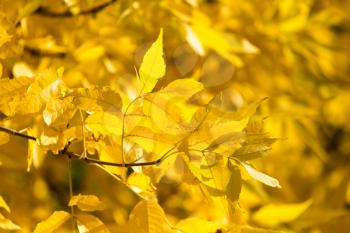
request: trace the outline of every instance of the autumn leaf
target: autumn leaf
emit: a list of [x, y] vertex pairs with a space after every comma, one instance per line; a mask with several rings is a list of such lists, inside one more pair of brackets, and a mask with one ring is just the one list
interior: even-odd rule
[[264, 184], [272, 187], [281, 188], [281, 187], [278, 180], [263, 173], [257, 170], [247, 163], [242, 163], [242, 164], [246, 171], [251, 177], [260, 182], [264, 183]]
[[131, 213], [129, 219], [129, 226], [131, 232], [140, 233], [148, 233], [169, 232], [169, 226], [164, 212], [157, 202], [153, 201], [149, 201], [143, 200], [138, 203], [134, 208]]
[[215, 223], [201, 219], [197, 218], [188, 218], [183, 220], [182, 220], [177, 223], [176, 228], [177, 229], [184, 233], [196, 232], [209, 233], [216, 232], [214, 231], [218, 230], [218, 226]]
[[122, 133], [122, 120], [121, 115], [117, 113], [99, 112], [95, 112], [95, 113], [87, 117], [85, 121], [85, 127], [89, 130], [96, 133], [113, 135], [120, 136]]
[[151, 92], [159, 79], [165, 75], [165, 62], [163, 56], [163, 29], [161, 29], [159, 35], [157, 39], [151, 46], [144, 56], [139, 70], [140, 79], [143, 84], [142, 93], [146, 93]]
[[146, 198], [151, 198], [151, 196], [153, 196], [156, 189], [152, 183], [150, 177], [142, 173], [138, 173], [134, 172], [128, 177], [127, 182], [127, 183], [134, 192], [139, 194], [140, 195], [145, 197]]
[[98, 218], [92, 215], [78, 215], [77, 218], [78, 227], [79, 233], [108, 233], [110, 232], [103, 222]]
[[87, 42], [75, 50], [74, 55], [74, 56], [78, 61], [83, 62], [88, 62], [95, 61], [99, 59], [104, 55], [106, 51], [104, 47], [101, 45], [91, 42]]
[[80, 195], [73, 196], [70, 200], [68, 205], [71, 206], [76, 206], [83, 211], [91, 211], [102, 210], [106, 207], [105, 206], [96, 196], [92, 195], [84, 195], [78, 194]]
[[0, 229], [12, 231], [17, 231], [21, 229], [21, 228], [10, 220], [6, 218], [0, 213]]
[[9, 207], [1, 195], [0, 196], [0, 207], [3, 208], [8, 212], [10, 212], [10, 208]]
[[93, 87], [89, 88], [79, 88], [70, 94], [74, 97], [73, 103], [80, 108], [88, 112], [104, 111], [105, 112], [115, 112], [120, 111], [121, 107], [121, 98], [119, 94], [107, 87], [104, 88]]
[[264, 206], [256, 212], [253, 216], [253, 220], [262, 225], [268, 227], [274, 227], [280, 224], [287, 223], [292, 221], [299, 217], [304, 212], [309, 208], [312, 203], [311, 199], [301, 203], [291, 204], [268, 204]]
[[10, 99], [17, 95], [19, 95], [23, 93], [35, 79], [28, 77], [18, 77], [20, 78], [10, 79], [0, 79], [0, 104], [3, 104]]
[[72, 102], [73, 98], [66, 98], [62, 100], [61, 99], [57, 99], [51, 98], [48, 102], [43, 112], [43, 118], [45, 123], [49, 126], [55, 124], [61, 124], [65, 125], [73, 116], [75, 112], [74, 105], [70, 102]]
[[[36, 227], [35, 232], [197, 232], [268, 233], [293, 232], [318, 233], [349, 232], [350, 175], [349, 166], [350, 105], [349, 76], [349, 1], [295, 1], [291, 0], [269, 1], [201, 1], [197, 0], [167, 1], [66, 0], [62, 1], [25, 0], [3, 1], [0, 5], [0, 189], [0, 231], [30, 232], [38, 219], [45, 219], [54, 209], [72, 209], [72, 213], [57, 211]], [[72, 193], [87, 193], [98, 192], [100, 199], [92, 195], [68, 195]], [[153, 41], [146, 50], [142, 45], [153, 37]], [[70, 217], [75, 228], [64, 222]], [[104, 209], [95, 216], [86, 213]]]
[[69, 219], [70, 215], [70, 214], [64, 211], [55, 211], [50, 217], [43, 221], [37, 224], [37, 225], [33, 233], [50, 233], [57, 229], [65, 222]]

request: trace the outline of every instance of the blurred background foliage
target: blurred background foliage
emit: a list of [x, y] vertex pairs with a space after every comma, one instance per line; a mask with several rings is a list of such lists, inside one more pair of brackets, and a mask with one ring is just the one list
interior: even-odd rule
[[[143, 55], [162, 27], [164, 31], [164, 48], [167, 66], [167, 75], [156, 85], [158, 89], [175, 79], [192, 78], [201, 81], [205, 87], [208, 95], [217, 96], [224, 108], [235, 109], [261, 98], [268, 97], [259, 110], [257, 118], [264, 119], [265, 131], [279, 140], [273, 144], [271, 154], [254, 163], [259, 169], [279, 179], [282, 189], [274, 189], [249, 181], [245, 183], [240, 198], [241, 210], [236, 221], [257, 226], [303, 232], [350, 232], [350, 226], [350, 143], [350, 126], [349, 122], [350, 108], [350, 22], [349, 18], [350, 0], [307, 0], [303, 1], [285, 0], [260, 1], [256, 0], [162, 0], [158, 1], [104, 0], [1, 0], [0, 5], [0, 77], [30, 76], [39, 71], [52, 67], [65, 67], [63, 78], [68, 87], [110, 86], [115, 90], [122, 90], [132, 96], [135, 89], [135, 67], [139, 67]], [[47, 217], [56, 209], [66, 209], [69, 196], [67, 165], [64, 159], [46, 156], [44, 166], [40, 159], [34, 162], [36, 168], [26, 173], [27, 142], [23, 139], [11, 138], [9, 143], [0, 147], [0, 173], [1, 179], [0, 192], [11, 208], [11, 218], [27, 232], [39, 221]], [[100, 197], [109, 209], [98, 213], [113, 232], [122, 232], [130, 211], [137, 201], [137, 196], [94, 166], [87, 166], [76, 160], [73, 164], [73, 184], [75, 193], [92, 193]], [[160, 182], [157, 190], [159, 201], [172, 222], [191, 216], [214, 220], [220, 213], [206, 211], [208, 207], [199, 193], [169, 174], [170, 182]], [[19, 119], [10, 122], [13, 128], [20, 128], [29, 119]]]

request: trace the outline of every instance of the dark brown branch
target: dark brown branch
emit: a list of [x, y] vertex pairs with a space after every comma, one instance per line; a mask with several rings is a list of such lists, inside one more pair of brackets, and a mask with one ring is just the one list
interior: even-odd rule
[[52, 57], [63, 58], [67, 55], [66, 52], [51, 52], [45, 51], [35, 48], [27, 46], [24, 46], [24, 50], [31, 54], [33, 56], [41, 56]]
[[[76, 153], [67, 150], [70, 144], [69, 142], [66, 146], [66, 147], [59, 153], [67, 156], [70, 158], [72, 158], [84, 161], [88, 163], [92, 163], [95, 164], [112, 166], [119, 167], [135, 167], [146, 166], [157, 165], [159, 164], [167, 158], [170, 157], [168, 153], [165, 154], [160, 158], [156, 160], [148, 162], [132, 163], [117, 163], [105, 161], [100, 160], [87, 157], [84, 157]], [[20, 137], [30, 140], [36, 140], [36, 138], [32, 136], [25, 134], [19, 132], [15, 130], [0, 126], [0, 131], [4, 132]]]
[[9, 134], [10, 134], [24, 138], [30, 140], [34, 140], [35, 142], [36, 138], [35, 137], [21, 133], [15, 130], [9, 128], [3, 127], [0, 126], [0, 131], [5, 132]]
[[62, 18], [67, 17], [73, 17], [79, 15], [84, 15], [95, 14], [104, 9], [110, 5], [116, 2], [118, 0], [110, 0], [110, 1], [95, 7], [91, 9], [85, 10], [80, 12], [76, 15], [75, 15], [70, 11], [69, 10], [62, 12], [54, 12], [42, 7], [40, 7], [33, 13], [35, 14], [50, 17], [58, 17]]
[[146, 166], [157, 165], [161, 163], [164, 159], [165, 158], [164, 156], [157, 160], [148, 162], [132, 163], [117, 163], [105, 161], [102, 161], [100, 160], [87, 157], [84, 158], [84, 157], [80, 155], [73, 152], [67, 151], [66, 151], [62, 154], [64, 154], [71, 158], [75, 159], [82, 160], [88, 163], [92, 163], [97, 164], [110, 166], [121, 167], [131, 167]]

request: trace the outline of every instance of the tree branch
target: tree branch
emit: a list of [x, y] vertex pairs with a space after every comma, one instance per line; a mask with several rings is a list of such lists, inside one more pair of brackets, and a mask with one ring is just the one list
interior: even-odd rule
[[9, 134], [13, 134], [12, 135], [21, 137], [29, 140], [34, 140], [35, 142], [36, 138], [35, 137], [21, 133], [15, 130], [8, 128], [0, 126], [0, 131], [5, 132]]
[[[76, 153], [67, 150], [70, 144], [71, 143], [68, 143], [65, 148], [61, 151], [58, 153], [65, 155], [70, 158], [81, 160], [86, 162], [87, 163], [91, 163], [95, 164], [112, 166], [119, 167], [135, 167], [146, 166], [157, 165], [159, 164], [167, 158], [170, 157], [168, 153], [165, 154], [160, 158], [156, 160], [148, 162], [132, 163], [117, 163], [105, 161], [100, 160], [87, 157], [84, 157]], [[19, 132], [15, 130], [0, 126], [0, 131], [4, 132], [20, 137], [30, 140], [35, 140], [36, 142], [36, 138], [32, 136], [25, 134]]]
[[38, 48], [28, 47], [30, 46], [24, 46], [24, 50], [29, 53], [33, 56], [40, 57], [42, 56], [51, 57], [63, 58], [66, 57], [67, 53], [65, 52], [54, 52], [44, 51]]
[[57, 17], [61, 18], [68, 17], [74, 17], [78, 15], [82, 15], [95, 14], [104, 9], [110, 5], [116, 2], [118, 0], [110, 0], [110, 1], [95, 7], [94, 8], [79, 12], [77, 15], [75, 15], [70, 11], [69, 10], [62, 12], [53, 12], [48, 10], [48, 9], [41, 7], [40, 7], [33, 13], [35, 14], [50, 17]]

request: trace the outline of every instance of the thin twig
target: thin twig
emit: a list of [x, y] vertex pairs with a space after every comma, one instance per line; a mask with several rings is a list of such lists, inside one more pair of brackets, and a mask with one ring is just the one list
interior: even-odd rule
[[67, 56], [67, 52], [62, 51], [58, 52], [45, 51], [38, 48], [30, 47], [25, 45], [24, 48], [24, 50], [30, 54], [30, 55], [35, 56], [55, 57], [56, 58], [65, 58]]
[[117, 163], [113, 162], [103, 161], [96, 159], [91, 158], [89, 157], [85, 157], [85, 158], [78, 154], [70, 151], [64, 151], [66, 152], [62, 154], [64, 154], [71, 158], [81, 160], [86, 162], [89, 163], [104, 165], [118, 167], [135, 167], [146, 166], [157, 165], [164, 161], [164, 157], [162, 157], [156, 160], [147, 162], [133, 163]]
[[[67, 157], [84, 161], [88, 163], [89, 163], [112, 166], [119, 167], [136, 167], [145, 166], [158, 165], [162, 162], [168, 157], [166, 157], [167, 153], [160, 158], [156, 160], [147, 162], [133, 163], [115, 163], [113, 162], [103, 161], [96, 159], [85, 157], [85, 158], [78, 154], [67, 150], [69, 145], [68, 143], [67, 145], [61, 152], [60, 150], [60, 154], [66, 155]], [[21, 133], [12, 129], [0, 126], [0, 131], [1, 131], [17, 136], [31, 140], [37, 140], [35, 137]]]
[[[68, 164], [68, 172], [69, 184], [69, 188], [70, 200], [71, 200], [73, 196], [73, 192], [72, 175], [72, 170], [71, 159], [69, 158], [67, 158]], [[71, 218], [72, 229], [73, 233], [77, 232], [75, 230], [74, 211], [74, 207], [72, 204], [71, 209], [72, 220]]]
[[29, 140], [34, 140], [35, 142], [36, 138], [35, 137], [21, 133], [15, 130], [5, 127], [0, 126], [0, 131], [5, 132], [9, 134], [10, 134], [24, 138], [28, 139]]
[[110, 5], [116, 2], [118, 0], [110, 0], [110, 1], [95, 7], [94, 8], [82, 11], [81, 11], [77, 14], [73, 14], [72, 12], [68, 10], [63, 12], [54, 12], [42, 7], [40, 7], [33, 13], [35, 14], [48, 17], [56, 17], [60, 18], [73, 17], [80, 15], [84, 15], [95, 14], [101, 11]]

